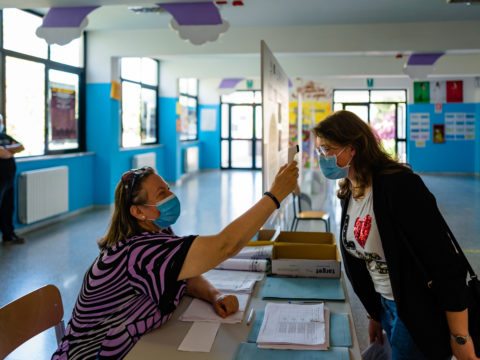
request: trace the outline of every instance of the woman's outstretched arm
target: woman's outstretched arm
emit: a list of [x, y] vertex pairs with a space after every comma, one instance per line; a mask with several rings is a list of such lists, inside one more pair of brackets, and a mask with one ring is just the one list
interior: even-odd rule
[[[276, 208], [275, 201], [268, 196], [264, 195], [260, 200], [242, 215], [227, 226], [219, 234], [208, 236], [198, 236], [193, 242], [189, 250], [177, 280], [187, 279], [200, 275], [216, 266], [222, 262], [238, 253], [257, 232]], [[297, 184], [298, 174], [297, 163], [294, 161], [289, 164], [282, 166], [277, 174], [271, 187], [270, 191], [280, 202], [293, 191]]]

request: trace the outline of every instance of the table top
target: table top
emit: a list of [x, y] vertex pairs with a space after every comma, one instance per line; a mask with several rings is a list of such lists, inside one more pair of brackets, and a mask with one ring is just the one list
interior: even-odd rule
[[[256, 310], [261, 310], [265, 308], [267, 302], [275, 302], [271, 300], [265, 301], [260, 298], [261, 290], [264, 284], [264, 280], [257, 283], [247, 306], [242, 323], [236, 324], [226, 324], [222, 323], [220, 327], [210, 352], [208, 353], [179, 351], [177, 349], [191, 327], [192, 322], [187, 322], [179, 321], [178, 317], [186, 310], [192, 299], [191, 297], [185, 296], [180, 302], [171, 319], [159, 328], [152, 331], [141, 338], [125, 358], [126, 360], [175, 359], [197, 359], [220, 360], [233, 359], [240, 343], [246, 341], [253, 322], [247, 326], [246, 319], [252, 307]], [[349, 350], [351, 360], [361, 360], [361, 356], [357, 337], [355, 332], [348, 295], [342, 273], [342, 282], [346, 298], [345, 301], [326, 301], [325, 306], [329, 308], [332, 312], [345, 313], [349, 313], [350, 327], [353, 345]], [[287, 301], [277, 301], [285, 303]]]

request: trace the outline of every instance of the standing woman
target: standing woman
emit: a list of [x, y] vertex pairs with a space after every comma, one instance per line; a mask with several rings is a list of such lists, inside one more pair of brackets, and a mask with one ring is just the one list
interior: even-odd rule
[[99, 241], [100, 253], [86, 273], [72, 316], [66, 329], [66, 333], [52, 359], [57, 360], [85, 360], [122, 359], [145, 333], [160, 326], [169, 319], [185, 293], [209, 301], [220, 316], [224, 317], [238, 310], [238, 301], [235, 296], [222, 294], [200, 275], [240, 251], [257, 232], [283, 199], [292, 192], [297, 183], [298, 171], [295, 161], [280, 168], [269, 191], [255, 205], [217, 234], [208, 236], [176, 236], [170, 226], [176, 221], [180, 213], [180, 203], [165, 181], [149, 167], [128, 171], [122, 177], [115, 190], [115, 208], [107, 235]]
[[444, 220], [437, 207], [435, 199], [418, 175], [414, 174], [410, 168], [393, 160], [383, 150], [378, 139], [367, 124], [351, 111], [336, 111], [321, 122], [312, 130], [316, 137], [320, 168], [327, 179], [341, 179], [337, 196], [341, 200], [342, 210], [340, 237], [342, 254], [346, 272], [354, 290], [369, 314], [369, 335], [371, 343], [376, 340], [382, 344], [382, 328], [386, 331], [392, 347], [393, 360], [404, 359], [419, 360], [423, 359], [440, 360], [449, 359], [453, 352], [458, 360], [475, 359], [474, 347], [468, 331], [468, 318], [466, 280], [466, 267], [456, 252], [443, 224]]

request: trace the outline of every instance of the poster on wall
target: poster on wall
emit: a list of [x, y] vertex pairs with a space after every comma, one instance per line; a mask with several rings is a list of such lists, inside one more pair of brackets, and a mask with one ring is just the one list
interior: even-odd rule
[[433, 143], [444, 143], [445, 141], [445, 125], [443, 124], [433, 124]]
[[427, 80], [423, 82], [414, 82], [414, 103], [429, 103], [430, 101], [430, 84]]
[[201, 110], [201, 131], [216, 131], [217, 114], [217, 110], [215, 109], [207, 109], [205, 108]]
[[297, 136], [298, 107], [299, 101], [290, 101], [289, 105], [290, 107], [289, 120], [290, 128], [289, 145], [302, 144], [302, 166], [305, 168], [318, 168], [318, 162], [314, 154], [315, 140], [311, 130], [312, 128], [330, 114], [332, 105], [330, 101], [301, 101], [302, 127], [301, 126], [302, 142], [298, 141]]
[[459, 80], [460, 81], [447, 81], [446, 84], [446, 101], [449, 103], [453, 102], [457, 103], [459, 102], [463, 102], [463, 81]]
[[418, 142], [424, 142], [430, 139], [430, 113], [410, 113], [410, 140]]
[[446, 139], [449, 140], [475, 140], [475, 113], [445, 113]]
[[444, 81], [432, 81], [430, 84], [430, 102], [436, 104], [442, 104], [446, 102], [446, 82]]
[[51, 126], [51, 132], [52, 140], [57, 141], [76, 139], [78, 138], [77, 121], [75, 112], [76, 100], [76, 94], [75, 87], [64, 84], [52, 84], [50, 88], [50, 106], [49, 110]]

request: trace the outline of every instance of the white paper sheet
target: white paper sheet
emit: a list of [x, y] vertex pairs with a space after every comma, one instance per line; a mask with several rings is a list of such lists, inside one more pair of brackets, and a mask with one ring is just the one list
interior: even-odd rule
[[268, 245], [264, 246], [248, 246], [243, 248], [239, 253], [234, 256], [234, 258], [253, 259], [268, 259], [272, 257], [273, 245]]
[[259, 348], [282, 349], [299, 350], [328, 350], [330, 346], [330, 339], [329, 335], [330, 331], [330, 313], [329, 309], [325, 308], [324, 307], [325, 329], [325, 343], [318, 345], [312, 345], [290, 344], [264, 343], [258, 345]]
[[218, 265], [215, 269], [241, 270], [246, 271], [252, 271], [265, 272], [267, 269], [268, 260], [262, 259], [236, 259], [232, 258], [225, 261]]
[[180, 345], [177, 349], [183, 351], [206, 352], [210, 352], [212, 346], [221, 323], [194, 322]]
[[268, 303], [265, 309], [265, 313], [264, 317], [257, 341], [259, 344], [286, 344], [309, 345], [321, 345], [325, 343], [326, 339], [326, 330], [323, 304], [307, 305]]
[[208, 281], [212, 282], [218, 280], [225, 280], [229, 279], [237, 281], [241, 281], [250, 280], [260, 281], [265, 278], [265, 274], [260, 272], [239, 271], [231, 270], [219, 270], [213, 269], [203, 274], [203, 275]]
[[239, 305], [239, 309], [236, 313], [232, 314], [225, 318], [220, 317], [215, 311], [210, 303], [199, 299], [193, 299], [189, 306], [181, 316], [180, 314], [179, 320], [184, 321], [202, 321], [207, 322], [230, 323], [238, 323], [242, 322], [244, 316], [244, 312], [247, 306], [248, 301], [250, 296], [249, 294], [240, 294], [236, 293], [238, 294], [233, 294], [238, 297]]

